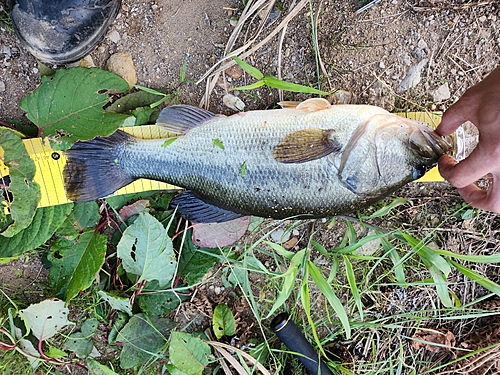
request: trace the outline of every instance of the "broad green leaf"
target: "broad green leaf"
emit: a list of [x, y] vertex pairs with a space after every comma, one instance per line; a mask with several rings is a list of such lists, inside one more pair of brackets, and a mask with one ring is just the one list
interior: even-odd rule
[[177, 293], [171, 290], [161, 290], [158, 281], [154, 280], [147, 283], [137, 298], [138, 303], [140, 310], [149, 315], [160, 315], [167, 314], [179, 306], [180, 303], [188, 298], [184, 295]]
[[500, 296], [500, 285], [483, 276], [453, 260], [449, 260], [454, 267], [460, 272], [471, 280], [476, 282], [485, 288], [496, 294]]
[[307, 267], [308, 271], [316, 285], [323, 295], [325, 296], [332, 307], [337, 314], [343, 326], [346, 333], [346, 338], [350, 339], [351, 335], [351, 330], [348, 318], [344, 308], [341, 302], [332, 290], [330, 286], [323, 277], [319, 269], [312, 262], [308, 260], [307, 263]]
[[127, 313], [130, 317], [132, 314], [132, 308], [130, 298], [123, 297], [117, 296], [102, 290], [98, 292], [99, 297], [105, 301], [110, 305], [113, 310], [115, 310]]
[[0, 259], [17, 256], [27, 251], [33, 250], [48, 241], [59, 226], [63, 223], [73, 206], [73, 203], [61, 205], [39, 208], [36, 210], [35, 215], [31, 223], [27, 228], [10, 238], [3, 238], [0, 242]]
[[52, 244], [48, 258], [52, 265], [50, 269], [49, 280], [53, 288], [58, 296], [62, 296], [67, 302], [79, 293], [79, 291], [87, 289], [95, 279], [95, 275], [100, 269], [105, 259], [107, 240], [107, 236], [90, 230], [85, 232], [75, 240], [71, 240], [64, 238], [59, 238]]
[[235, 333], [236, 326], [234, 317], [230, 308], [225, 304], [218, 304], [214, 310], [212, 319], [213, 325], [213, 329], [215, 336], [219, 339], [224, 336], [233, 336]]
[[101, 364], [95, 360], [91, 359], [90, 358], [87, 362], [88, 372], [89, 370], [88, 375], [119, 375], [108, 367], [102, 364]]
[[86, 319], [82, 324], [80, 332], [76, 332], [72, 333], [64, 343], [63, 348], [69, 351], [73, 352], [80, 358], [87, 358], [91, 353], [94, 347], [92, 336], [97, 329], [99, 322], [95, 319]]
[[210, 347], [204, 342], [202, 340], [187, 333], [174, 331], [172, 333], [169, 348], [169, 358], [172, 364], [187, 375], [201, 375], [204, 369], [210, 362]]
[[55, 358], [55, 359], [67, 357], [68, 355], [67, 353], [62, 350], [51, 345], [49, 345], [49, 349], [47, 355], [50, 358]]
[[247, 63], [236, 56], [233, 56], [233, 58], [239, 66], [242, 69], [253, 77], [257, 79], [257, 80], [261, 80], [264, 76], [262, 72], [261, 72], [256, 68]]
[[96, 202], [92, 201], [93, 202], [80, 202], [74, 203], [73, 209], [65, 221], [57, 230], [58, 235], [70, 239], [74, 239], [87, 228], [95, 227], [100, 217], [99, 208]]
[[[3, 160], [5, 165], [9, 168], [10, 180], [10, 184], [7, 189], [12, 201], [6, 201], [2, 198], [3, 203], [9, 207], [11, 223], [7, 228], [0, 227], [0, 234], [5, 237], [12, 237], [20, 232], [29, 226], [34, 216], [40, 197], [40, 186], [33, 180], [36, 170], [35, 164], [27, 152], [21, 139], [12, 132], [8, 130], [0, 133], [0, 158], [3, 150]], [[0, 204], [0, 209], [4, 211], [4, 205]]]
[[172, 279], [174, 275], [176, 267], [176, 259], [172, 242], [168, 235], [167, 231], [159, 221], [148, 213], [141, 213], [135, 221], [125, 230], [117, 247], [117, 251], [118, 257], [122, 259], [123, 266], [128, 273], [140, 276], [140, 280], [158, 280], [160, 288], [166, 286]]
[[124, 114], [105, 112], [103, 108], [109, 101], [108, 93], [110, 90], [124, 92], [129, 90], [128, 83], [116, 74], [96, 68], [88, 68], [76, 67], [68, 69], [59, 69], [52, 77], [42, 77], [42, 83], [34, 92], [21, 100], [20, 107], [27, 112], [27, 117], [39, 127], [39, 135], [49, 139], [52, 147], [56, 150], [64, 150], [70, 147], [72, 143], [78, 140], [92, 139], [96, 136], [107, 136], [114, 132], [129, 115]]
[[19, 311], [21, 316], [36, 338], [40, 340], [46, 340], [52, 337], [61, 331], [65, 327], [69, 325], [74, 325], [74, 323], [68, 320], [69, 312], [63, 301], [55, 299], [48, 299], [36, 304], [32, 304], [28, 308]]
[[193, 286], [199, 282], [217, 262], [218, 258], [216, 256], [219, 252], [219, 250], [206, 248], [201, 249], [193, 244], [191, 233], [188, 233], [184, 242], [184, 246], [179, 259], [178, 271], [178, 275], [184, 279], [188, 285]]
[[287, 91], [304, 93], [308, 94], [329, 95], [330, 93], [307, 86], [302, 85], [288, 82], [280, 80], [275, 77], [265, 75], [262, 80], [265, 84], [270, 87], [278, 89]]
[[303, 263], [306, 253], [306, 249], [304, 249], [297, 252], [293, 257], [287, 270], [284, 274], [280, 275], [283, 279], [282, 288], [279, 293], [273, 306], [267, 316], [267, 318], [273, 315], [276, 310], [283, 305], [283, 304], [288, 298], [293, 290], [295, 286], [296, 278], [299, 270], [299, 266]]
[[363, 320], [363, 306], [357, 285], [355, 276], [352, 264], [347, 256], [343, 255], [342, 254], [342, 258], [344, 262], [346, 270], [346, 274], [351, 291], [357, 308], [360, 314], [360, 319]]
[[139, 313], [132, 316], [128, 322], [117, 335], [117, 341], [123, 344], [123, 348], [120, 354], [120, 366], [124, 369], [132, 368], [145, 363], [153, 357], [159, 356], [167, 342], [168, 336], [170, 332], [177, 324], [169, 319], [153, 316], [148, 316], [142, 313]]

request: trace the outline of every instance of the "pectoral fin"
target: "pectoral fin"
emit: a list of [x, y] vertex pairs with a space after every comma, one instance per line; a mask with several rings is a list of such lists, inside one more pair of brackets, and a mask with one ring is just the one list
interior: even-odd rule
[[330, 108], [332, 105], [326, 99], [322, 98], [311, 98], [302, 102], [292, 101], [285, 101], [277, 103], [283, 108], [302, 110], [308, 112], [314, 112]]
[[334, 131], [330, 129], [325, 130], [323, 129], [312, 128], [293, 132], [288, 135], [277, 145], [273, 148], [273, 156], [276, 161], [283, 163], [302, 163], [318, 159], [340, 150], [341, 146], [337, 140], [333, 136]]

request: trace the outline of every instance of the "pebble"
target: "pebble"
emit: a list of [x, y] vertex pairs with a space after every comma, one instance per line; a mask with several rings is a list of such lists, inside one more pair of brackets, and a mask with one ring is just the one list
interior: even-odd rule
[[226, 74], [233, 79], [239, 80], [243, 75], [244, 72], [243, 72], [242, 68], [237, 65], [234, 65], [225, 70], [225, 72]]
[[243, 111], [245, 107], [245, 104], [241, 99], [234, 95], [229, 93], [225, 95], [224, 94], [223, 101], [224, 105], [233, 110], [238, 111]]
[[5, 83], [2, 81], [0, 81], [0, 92], [4, 92], [6, 88]]
[[120, 38], [121, 38], [119, 33], [115, 30], [113, 30], [109, 33], [108, 37], [112, 42], [117, 43], [119, 42]]
[[437, 103], [449, 99], [451, 96], [450, 90], [448, 84], [449, 83], [445, 83], [440, 86], [434, 90], [430, 92], [431, 95], [434, 102]]
[[401, 82], [398, 89], [399, 92], [404, 92], [408, 90], [415, 87], [420, 83], [421, 79], [421, 73], [423, 69], [428, 63], [428, 59], [422, 59], [421, 61], [411, 66], [408, 70], [405, 76]]
[[286, 242], [290, 239], [291, 235], [289, 231], [288, 230], [285, 234], [285, 229], [280, 227], [271, 233], [270, 237], [273, 242], [276, 243], [281, 243]]
[[110, 56], [110, 57], [106, 63], [106, 68], [107, 70], [116, 74], [125, 79], [131, 89], [137, 82], [137, 77], [131, 54], [128, 52], [118, 52]]

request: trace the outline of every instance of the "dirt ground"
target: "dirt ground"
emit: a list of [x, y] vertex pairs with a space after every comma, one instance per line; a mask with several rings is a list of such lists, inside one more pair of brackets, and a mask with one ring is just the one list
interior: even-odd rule
[[[368, 1], [348, 0], [320, 0], [306, 5], [289, 23], [284, 34], [280, 33], [248, 57], [247, 61], [266, 74], [278, 76], [289, 82], [312, 85], [326, 91], [345, 90], [352, 94], [351, 103], [379, 105], [390, 111], [419, 110], [445, 110], [469, 87], [479, 81], [500, 63], [500, 7], [497, 1], [459, 0], [384, 0], [358, 15], [355, 11]], [[103, 40], [91, 54], [95, 64], [102, 68], [110, 55], [118, 51], [128, 51], [132, 56], [139, 84], [150, 88], [172, 90], [178, 86], [181, 68], [185, 61], [187, 83], [177, 89], [179, 102], [200, 106], [206, 89], [206, 80], [197, 83], [211, 67], [224, 57], [226, 45], [243, 8], [241, 0], [166, 0], [144, 1], [123, 0], [120, 14]], [[8, 23], [0, 22], [0, 120], [27, 121], [17, 103], [40, 84], [39, 64], [18, 42]], [[461, 206], [461, 201], [452, 187], [443, 183], [434, 185], [411, 184], [397, 194], [412, 200], [414, 209], [408, 209], [403, 227], [435, 228], [445, 211], [444, 206]], [[500, 220], [496, 215], [489, 215], [483, 220], [457, 221], [444, 228], [443, 243], [438, 245], [455, 252], [498, 252]], [[0, 265], [0, 284], [6, 289], [20, 284], [27, 289], [45, 273], [40, 264], [21, 259], [7, 265]], [[227, 114], [235, 112], [223, 105], [222, 98], [231, 88], [254, 82], [235, 68], [220, 77], [210, 95], [208, 109]], [[249, 109], [274, 108], [280, 99], [277, 91], [263, 88], [250, 92], [234, 91]], [[284, 0], [277, 3], [255, 45], [279, 25], [298, 1]], [[237, 40], [233, 50], [250, 41], [261, 20], [256, 19]], [[308, 97], [303, 94], [285, 93], [285, 99], [300, 100]], [[334, 243], [339, 238], [327, 233], [321, 240]], [[8, 10], [7, 0], [0, 0], [0, 9]], [[317, 55], [313, 40], [317, 28]], [[206, 287], [206, 295], [218, 289], [212, 285], [212, 289]], [[210, 297], [211, 301], [220, 299], [220, 287], [217, 296]], [[468, 300], [479, 297], [474, 290]], [[33, 293], [42, 293], [39, 286]]]

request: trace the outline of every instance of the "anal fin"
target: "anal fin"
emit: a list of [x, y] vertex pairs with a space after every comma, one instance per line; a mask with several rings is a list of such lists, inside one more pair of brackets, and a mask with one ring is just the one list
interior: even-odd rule
[[192, 192], [190, 191], [186, 191], [176, 195], [171, 201], [171, 206], [176, 208], [182, 217], [194, 223], [219, 223], [229, 221], [246, 215], [244, 215], [228, 210], [219, 207], [205, 202]]

